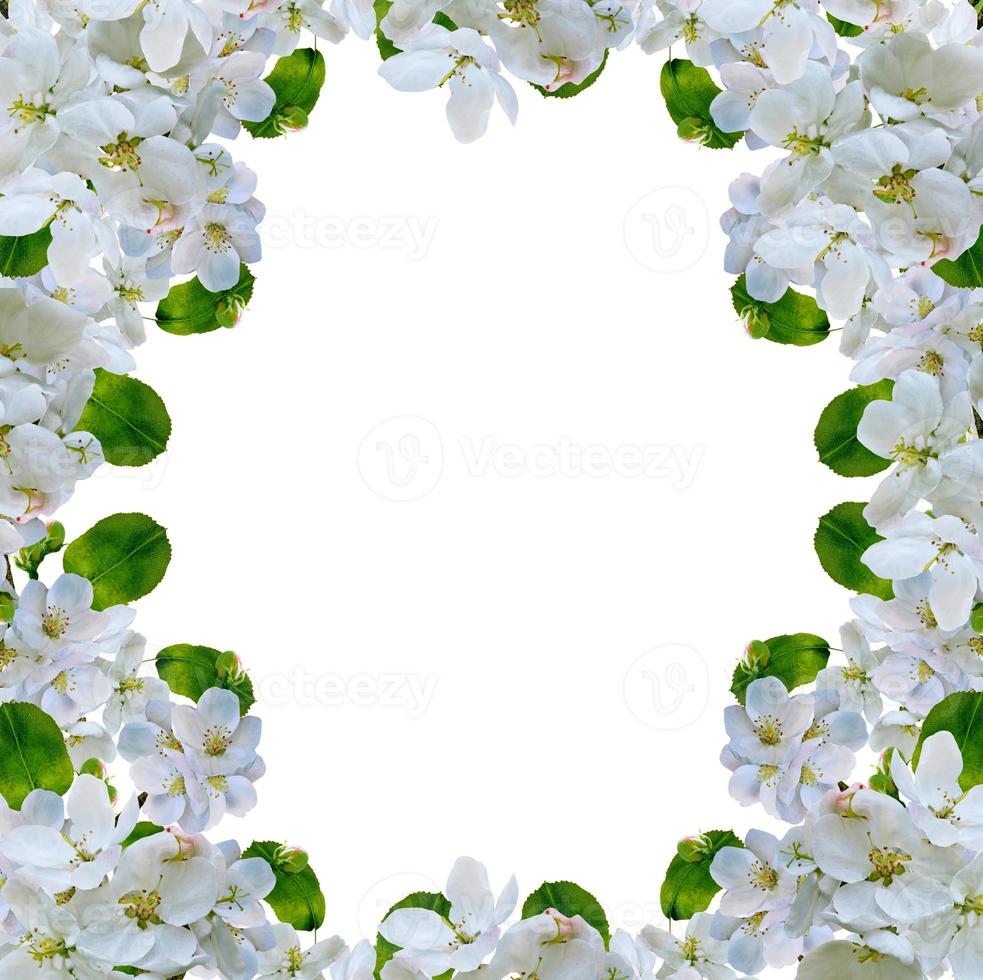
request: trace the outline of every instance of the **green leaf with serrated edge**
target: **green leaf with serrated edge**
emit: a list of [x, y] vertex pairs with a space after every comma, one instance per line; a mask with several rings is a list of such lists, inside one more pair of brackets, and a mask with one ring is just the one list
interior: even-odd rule
[[955, 259], [941, 259], [932, 265], [932, 271], [949, 284], [961, 288], [974, 288], [983, 286], [983, 232], [981, 232], [975, 243]]
[[913, 757], [914, 767], [918, 765], [924, 741], [932, 735], [942, 731], [949, 731], [954, 737], [963, 757], [963, 771], [960, 778], [960, 786], [965, 791], [983, 783], [983, 692], [962, 692], [950, 695], [934, 706], [925, 719]]
[[847, 477], [865, 477], [875, 475], [891, 466], [891, 461], [875, 454], [858, 440], [857, 431], [867, 406], [872, 402], [880, 400], [890, 400], [895, 382], [889, 379], [870, 385], [856, 387], [837, 396], [825, 408], [815, 429], [814, 440], [821, 461], [839, 475]]
[[276, 866], [275, 856], [281, 845], [275, 842], [266, 841], [253, 843], [243, 854], [243, 858], [259, 857], [267, 861], [274, 873], [276, 884], [265, 900], [273, 910], [280, 922], [288, 923], [300, 931], [310, 932], [320, 928], [325, 918], [326, 904], [317, 876], [309, 866], [297, 874], [288, 874]]
[[157, 325], [166, 332], [182, 336], [212, 332], [223, 326], [219, 319], [221, 306], [240, 310], [248, 304], [252, 297], [255, 278], [247, 266], [243, 264], [240, 269], [240, 280], [231, 290], [217, 293], [209, 292], [196, 278], [172, 287], [167, 296], [158, 305], [156, 315]]
[[814, 681], [818, 672], [826, 666], [830, 653], [830, 646], [823, 638], [812, 634], [801, 633], [774, 637], [764, 642], [769, 652], [768, 664], [750, 669], [743, 663], [738, 665], [734, 672], [731, 689], [740, 704], [744, 705], [747, 687], [755, 680], [765, 677], [777, 677], [789, 691]]
[[243, 126], [254, 138], [271, 138], [283, 135], [283, 130], [278, 120], [287, 109], [300, 109], [307, 115], [313, 110], [319, 98], [326, 76], [324, 57], [316, 50], [298, 48], [291, 54], [278, 59], [272, 71], [264, 80], [273, 89], [275, 96], [274, 106], [267, 118], [258, 122], [244, 122]]
[[534, 83], [529, 83], [545, 97], [552, 98], [568, 99], [577, 96], [595, 84], [606, 68], [610, 49], [606, 49], [600, 65], [580, 83], [566, 83], [554, 90], [550, 90]]
[[75, 428], [90, 433], [99, 440], [106, 460], [114, 465], [131, 467], [144, 465], [165, 451], [171, 432], [171, 420], [163, 401], [151, 387], [134, 378], [116, 374], [97, 368], [94, 389]]
[[670, 116], [678, 126], [693, 122], [704, 136], [700, 141], [703, 145], [713, 149], [723, 148], [730, 149], [743, 137], [744, 133], [726, 133], [716, 126], [710, 112], [710, 105], [721, 91], [715, 84], [707, 70], [696, 66], [690, 61], [682, 59], [671, 59], [663, 66], [660, 81], [660, 88]]
[[0, 237], [0, 276], [15, 278], [32, 276], [42, 271], [48, 264], [47, 252], [52, 240], [50, 226], [46, 226], [31, 235]]
[[24, 702], [0, 704], [0, 795], [12, 809], [19, 810], [26, 796], [36, 789], [44, 789], [63, 796], [71, 786], [75, 773], [60, 727], [51, 717], [35, 705]]
[[859, 502], [849, 502], [838, 505], [820, 519], [814, 542], [816, 551], [823, 568], [835, 582], [858, 593], [868, 593], [884, 599], [894, 598], [893, 587], [891, 582], [875, 575], [861, 560], [861, 555], [872, 545], [884, 539], [869, 526], [862, 514], [867, 504]]
[[164, 832], [164, 828], [149, 821], [140, 821], [134, 827], [130, 834], [122, 843], [124, 849], [141, 840], [155, 835]]
[[114, 515], [99, 522], [66, 548], [63, 561], [64, 571], [88, 578], [92, 584], [94, 593], [93, 608], [100, 611], [112, 605], [129, 603], [147, 594], [155, 588], [163, 578], [171, 557], [171, 550], [165, 529], [144, 514], [131, 513]]
[[[444, 918], [449, 918], [451, 911], [451, 905], [448, 899], [441, 893], [418, 892], [410, 895], [398, 902], [388, 910], [382, 921], [398, 909], [419, 908], [433, 911]], [[380, 933], [377, 937], [376, 947], [377, 958], [374, 976], [378, 979], [384, 966], [390, 961], [401, 948], [389, 942]], [[434, 980], [449, 980], [455, 971], [451, 970]]]
[[561, 881], [543, 884], [527, 898], [522, 907], [522, 918], [527, 919], [543, 913], [548, 909], [555, 909], [567, 917], [580, 916], [600, 933], [606, 946], [610, 943], [610, 930], [606, 915], [602, 907], [595, 897], [578, 885], [567, 881]]
[[836, 17], [831, 14], [827, 13], [826, 17], [838, 35], [847, 38], [856, 37], [864, 33], [864, 27], [854, 24]]
[[246, 674], [220, 676], [216, 663], [223, 652], [209, 647], [187, 644], [175, 644], [158, 652], [155, 662], [158, 674], [166, 682], [172, 691], [197, 702], [206, 691], [212, 688], [229, 689], [239, 697], [241, 714], [245, 715], [255, 702], [252, 682]]
[[660, 892], [660, 903], [663, 912], [668, 919], [675, 921], [687, 920], [707, 909], [720, 888], [709, 873], [714, 856], [724, 847], [744, 848], [742, 842], [732, 831], [710, 831], [700, 835], [709, 843], [706, 851], [699, 861], [694, 863], [685, 860], [678, 854], [672, 859]]
[[731, 290], [735, 310], [741, 318], [746, 318], [749, 312], [767, 316], [770, 326], [765, 338], [773, 342], [797, 346], [809, 346], [825, 340], [831, 330], [827, 315], [818, 306], [814, 298], [794, 291], [790, 288], [777, 302], [769, 303], [755, 299], [747, 292], [745, 275], [741, 274]]

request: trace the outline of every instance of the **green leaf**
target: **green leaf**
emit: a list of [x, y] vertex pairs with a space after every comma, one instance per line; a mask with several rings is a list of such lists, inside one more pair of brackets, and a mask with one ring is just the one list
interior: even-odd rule
[[26, 236], [10, 236], [0, 237], [0, 276], [14, 278], [32, 276], [43, 270], [48, 264], [47, 252], [52, 240], [50, 226], [46, 226], [37, 232]]
[[838, 505], [820, 519], [814, 541], [816, 551], [823, 568], [831, 578], [839, 584], [858, 593], [868, 593], [884, 599], [894, 598], [892, 583], [875, 575], [861, 560], [861, 555], [872, 545], [883, 540], [869, 525], [862, 515], [866, 503], [849, 502]]
[[229, 290], [218, 293], [209, 292], [197, 278], [172, 287], [167, 296], [158, 305], [156, 315], [157, 325], [166, 332], [182, 336], [212, 332], [224, 326], [232, 326], [252, 297], [255, 278], [247, 266], [243, 264], [240, 270], [240, 279], [236, 286]]
[[243, 126], [254, 138], [271, 138], [283, 135], [285, 130], [284, 121], [290, 110], [298, 109], [306, 115], [314, 109], [325, 81], [326, 73], [324, 59], [320, 52], [313, 49], [297, 49], [292, 54], [279, 58], [271, 73], [265, 80], [275, 92], [275, 102], [270, 114], [265, 120], [258, 122], [244, 122]]
[[376, 18], [376, 40], [380, 55], [383, 61], [387, 60], [401, 51], [382, 31], [381, 26], [382, 22], [392, 5], [392, 0], [375, 0], [374, 7]]
[[[448, 918], [451, 912], [451, 905], [448, 899], [441, 893], [418, 892], [410, 895], [398, 902], [388, 910], [382, 921], [398, 909], [417, 908], [427, 909], [435, 912], [444, 918]], [[378, 979], [384, 966], [390, 961], [401, 948], [389, 942], [380, 933], [377, 937], [376, 949], [377, 953], [375, 976]], [[445, 980], [453, 975], [453, 971], [449, 971], [434, 980]]]
[[843, 20], [827, 13], [827, 18], [837, 34], [846, 38], [861, 36], [864, 32], [863, 27]]
[[212, 688], [229, 689], [239, 697], [241, 714], [245, 715], [255, 702], [253, 686], [249, 676], [240, 671], [219, 671], [217, 663], [223, 652], [208, 647], [188, 644], [176, 644], [161, 650], [156, 656], [156, 667], [159, 676], [167, 682], [172, 691], [197, 702], [206, 691]]
[[568, 99], [577, 96], [596, 83], [606, 68], [610, 49], [606, 49], [601, 64], [580, 83], [566, 83], [555, 90], [549, 90], [542, 86], [532, 83], [533, 87], [545, 97], [552, 98]]
[[24, 702], [13, 702], [0, 705], [0, 793], [12, 809], [19, 810], [28, 793], [40, 788], [62, 795], [71, 787], [74, 777], [74, 770], [60, 729], [55, 720], [35, 705]]
[[164, 828], [149, 821], [140, 821], [135, 826], [128, 837], [121, 843], [124, 849], [141, 840], [155, 835], [164, 832]]
[[732, 148], [743, 137], [743, 133], [725, 133], [714, 123], [710, 110], [710, 105], [721, 90], [716, 86], [707, 70], [696, 66], [690, 61], [682, 59], [672, 59], [665, 64], [661, 72], [660, 87], [669, 114], [685, 138], [696, 139], [709, 148]]
[[954, 737], [962, 753], [964, 767], [960, 780], [960, 786], [965, 791], [983, 783], [983, 692], [962, 692], [948, 696], [932, 708], [925, 719], [913, 757], [913, 764], [917, 767], [924, 742], [928, 737], [941, 731], [949, 731]]
[[93, 609], [100, 610], [118, 604], [124, 604], [138, 599], [152, 591], [163, 578], [171, 557], [171, 550], [165, 529], [144, 514], [131, 513], [114, 515], [99, 522], [66, 548], [63, 561], [64, 571], [88, 578], [93, 586], [94, 594]]
[[770, 327], [764, 337], [772, 342], [798, 346], [809, 346], [825, 340], [831, 330], [828, 318], [818, 306], [814, 298], [796, 292], [789, 288], [779, 301], [769, 303], [754, 299], [746, 290], [746, 277], [742, 274], [731, 289], [734, 306], [739, 316], [746, 320], [751, 315], [766, 317]]
[[580, 916], [600, 933], [607, 947], [610, 941], [610, 930], [606, 915], [602, 907], [595, 897], [578, 885], [567, 881], [545, 883], [527, 898], [522, 907], [522, 918], [527, 919], [543, 913], [548, 909], [555, 909], [567, 917]]
[[741, 705], [745, 704], [746, 689], [753, 681], [763, 677], [777, 677], [789, 691], [815, 680], [817, 673], [826, 666], [830, 653], [829, 643], [817, 635], [801, 633], [774, 637], [764, 642], [769, 652], [768, 664], [754, 667], [742, 662], [735, 670], [730, 689]]
[[696, 862], [685, 861], [678, 853], [671, 861], [660, 894], [661, 908], [666, 917], [673, 921], [688, 920], [698, 913], [706, 910], [715, 896], [721, 890], [710, 874], [710, 866], [715, 855], [724, 847], [744, 848], [742, 842], [732, 831], [710, 831], [701, 835], [707, 842], [708, 846], [700, 860]]
[[152, 388], [137, 379], [114, 374], [97, 367], [95, 386], [76, 428], [93, 434], [100, 441], [106, 461], [119, 466], [143, 466], [165, 450], [171, 433], [171, 420], [163, 401]]
[[942, 259], [932, 265], [932, 271], [938, 275], [946, 282], [954, 286], [962, 288], [974, 288], [983, 286], [983, 231], [975, 243], [955, 259]]
[[815, 431], [814, 440], [821, 461], [839, 475], [847, 477], [865, 477], [874, 475], [890, 467], [891, 461], [875, 454], [857, 439], [857, 430], [866, 408], [871, 402], [891, 399], [894, 384], [893, 380], [884, 380], [872, 385], [860, 386], [842, 393], [832, 400], [823, 411]]
[[308, 932], [319, 929], [325, 920], [326, 902], [316, 875], [309, 866], [298, 874], [288, 874], [277, 866], [276, 855], [281, 845], [275, 842], [253, 842], [243, 854], [243, 858], [259, 857], [267, 861], [274, 873], [276, 884], [265, 900], [273, 910], [280, 922], [288, 923], [298, 930]]

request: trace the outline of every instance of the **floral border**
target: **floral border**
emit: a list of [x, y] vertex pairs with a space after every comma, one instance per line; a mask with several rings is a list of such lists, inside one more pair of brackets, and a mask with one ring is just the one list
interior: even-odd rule
[[[0, 546], [9, 573], [0, 587], [0, 979], [210, 976], [393, 980], [521, 977], [539, 980], [719, 979], [777, 968], [805, 978], [983, 977], [983, 602], [983, 235], [983, 42], [976, 5], [957, 0], [471, 0], [11, 0], [0, 19]], [[577, 97], [601, 78], [611, 54], [636, 41], [648, 53], [681, 43], [688, 54], [662, 66], [660, 90], [680, 136], [712, 151], [744, 145], [779, 150], [762, 174], [737, 177], [723, 224], [735, 308], [752, 337], [805, 348], [838, 333], [857, 385], [831, 401], [814, 432], [820, 460], [843, 477], [886, 475], [869, 501], [841, 503], [820, 519], [815, 541], [819, 561], [834, 580], [857, 594], [837, 648], [815, 633], [786, 634], [751, 643], [733, 675], [723, 757], [733, 797], [787, 825], [783, 835], [715, 829], [681, 841], [661, 887], [662, 912], [686, 930], [612, 931], [599, 901], [574, 882], [546, 882], [521, 903], [515, 878], [497, 894], [478, 861], [457, 860], [443, 892], [409, 895], [385, 916], [375, 941], [301, 940], [324, 925], [325, 899], [305, 852], [278, 842], [212, 843], [208, 832], [253, 808], [263, 770], [251, 679], [234, 653], [176, 643], [148, 658], [130, 606], [161, 582], [171, 556], [166, 530], [145, 514], [113, 514], [67, 544], [55, 511], [99, 465], [144, 466], [167, 448], [172, 425], [161, 397], [129, 374], [148, 322], [179, 337], [235, 326], [253, 295], [263, 213], [254, 176], [218, 139], [279, 137], [307, 126], [326, 76], [322, 52], [297, 46], [303, 31], [335, 43], [350, 32], [378, 44], [381, 76], [399, 91], [445, 90], [449, 127], [462, 143], [484, 136], [496, 104], [513, 123], [520, 103], [510, 77], [549, 98]], [[43, 562], [61, 552], [64, 572], [48, 587], [40, 578]], [[867, 750], [881, 753], [867, 779], [856, 780]]]

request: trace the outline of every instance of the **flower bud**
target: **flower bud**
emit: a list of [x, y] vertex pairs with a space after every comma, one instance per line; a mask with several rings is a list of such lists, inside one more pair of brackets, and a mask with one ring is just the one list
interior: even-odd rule
[[291, 875], [299, 874], [309, 866], [309, 854], [300, 848], [283, 845], [275, 852], [274, 859], [277, 867], [286, 874]]
[[709, 853], [710, 845], [706, 838], [703, 835], [695, 837], [688, 837], [681, 840], [677, 846], [677, 853], [680, 858], [686, 862], [692, 864], [698, 864], [705, 860]]
[[215, 307], [215, 316], [218, 323], [222, 326], [227, 328], [231, 328], [237, 325], [241, 317], [244, 307], [244, 305], [238, 297], [230, 296], [218, 302]]
[[100, 779], [105, 779], [107, 770], [104, 764], [98, 758], [89, 758], [78, 771], [81, 774], [85, 774], [94, 776]]
[[281, 110], [276, 116], [274, 124], [278, 132], [282, 133], [294, 131], [298, 131], [307, 127], [309, 120], [307, 112], [298, 106], [288, 106]]
[[708, 135], [708, 130], [706, 122], [700, 118], [695, 116], [684, 118], [677, 126], [677, 133], [680, 138], [688, 142], [704, 142]]
[[770, 651], [766, 643], [762, 641], [755, 640], [750, 642], [746, 648], [744, 662], [749, 672], [756, 672], [767, 667], [770, 660]]
[[216, 660], [216, 673], [219, 679], [223, 681], [229, 679], [234, 680], [242, 674], [242, 663], [238, 656], [231, 650], [221, 654]]
[[47, 547], [48, 553], [53, 553], [59, 551], [64, 545], [66, 537], [65, 526], [60, 522], [54, 521], [47, 526]]
[[767, 312], [762, 309], [757, 309], [751, 306], [743, 315], [745, 327], [747, 333], [751, 339], [761, 339], [768, 335], [770, 328], [770, 318]]

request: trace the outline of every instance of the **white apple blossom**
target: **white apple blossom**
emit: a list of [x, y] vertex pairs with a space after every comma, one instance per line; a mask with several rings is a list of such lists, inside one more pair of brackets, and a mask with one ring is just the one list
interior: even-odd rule
[[452, 968], [458, 972], [469, 972], [476, 969], [494, 949], [500, 934], [499, 928], [512, 913], [518, 898], [517, 883], [512, 878], [497, 900], [491, 891], [485, 867], [471, 858], [461, 858], [455, 864], [448, 881], [446, 894], [452, 905], [447, 919], [428, 909], [397, 909], [382, 922], [380, 933], [418, 964], [429, 968], [435, 976]]
[[956, 517], [946, 516], [935, 518], [920, 512], [910, 512], [888, 532], [886, 540], [871, 545], [861, 558], [877, 574], [887, 579], [902, 580], [916, 578], [926, 569], [932, 576], [927, 600], [941, 629], [956, 630], [966, 622], [983, 578], [983, 547], [974, 529], [968, 527]]
[[450, 31], [436, 24], [430, 31], [411, 42], [405, 50], [385, 61], [378, 72], [397, 90], [411, 92], [446, 87], [450, 93], [446, 116], [455, 135], [461, 142], [471, 142], [485, 134], [492, 109], [496, 100], [514, 125], [518, 110], [518, 103], [513, 89], [500, 73], [500, 62], [495, 52], [476, 31], [469, 29]]
[[941, 731], [924, 740], [917, 769], [905, 764], [899, 754], [894, 754], [891, 772], [902, 796], [908, 801], [907, 809], [915, 826], [922, 831], [931, 843], [941, 847], [948, 847], [958, 842], [977, 847], [983, 839], [983, 786], [976, 786], [964, 791], [958, 783], [963, 770], [963, 757], [953, 735], [947, 731]]

